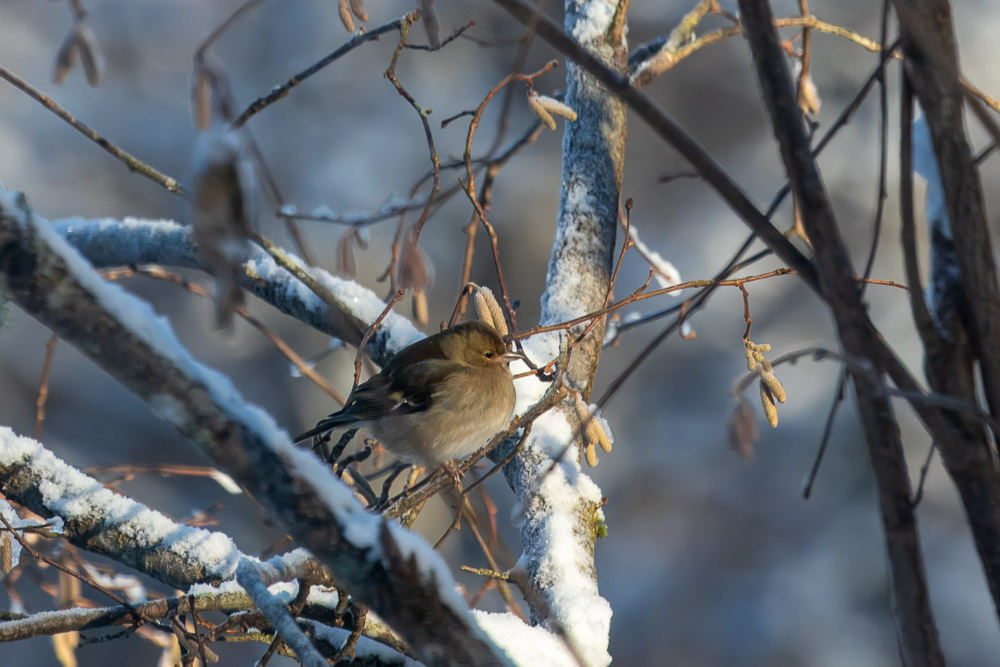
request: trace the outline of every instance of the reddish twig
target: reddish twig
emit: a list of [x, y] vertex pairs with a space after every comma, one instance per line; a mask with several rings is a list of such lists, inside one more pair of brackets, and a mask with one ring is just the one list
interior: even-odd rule
[[36, 401], [36, 413], [33, 438], [40, 441], [45, 417], [45, 407], [49, 392], [49, 377], [56, 347], [58, 340], [58, 336], [53, 333], [46, 345], [46, 351], [40, 378]]
[[[342, 406], [346, 399], [321, 376], [281, 338], [262, 322], [248, 313], [245, 307], [237, 306], [232, 310], [262, 334], [306, 377]], [[112, 280], [138, 275], [172, 283], [192, 293], [211, 300], [215, 298], [208, 289], [190, 282], [179, 275], [156, 266], [134, 267], [101, 272], [107, 279]]]
[[355, 366], [355, 373], [351, 393], [356, 389], [360, 381], [361, 366], [365, 347], [373, 334], [377, 328], [399, 300], [404, 294], [404, 290], [398, 290], [389, 301], [381, 313], [370, 326], [359, 344], [354, 366]]

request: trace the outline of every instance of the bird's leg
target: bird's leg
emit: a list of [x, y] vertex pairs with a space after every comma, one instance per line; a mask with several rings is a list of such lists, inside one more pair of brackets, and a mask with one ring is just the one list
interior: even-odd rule
[[[330, 451], [326, 462], [332, 465], [336, 463], [343, 453], [347, 446], [357, 433], [359, 429], [354, 428], [346, 430]], [[324, 439], [328, 442], [332, 433], [327, 433]]]
[[459, 469], [457, 465], [452, 461], [446, 461], [441, 464], [441, 468], [451, 477], [457, 490], [461, 493], [462, 489], [461, 479], [463, 474]]
[[374, 507], [374, 511], [379, 512], [383, 511], [388, 505], [390, 489], [393, 483], [399, 475], [411, 465], [401, 461], [396, 461], [390, 468], [390, 474], [383, 484], [380, 497]]

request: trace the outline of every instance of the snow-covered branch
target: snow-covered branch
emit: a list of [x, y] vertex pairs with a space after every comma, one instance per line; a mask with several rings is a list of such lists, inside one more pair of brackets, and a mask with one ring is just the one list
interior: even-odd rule
[[[271, 256], [255, 246], [243, 266], [242, 287], [284, 313], [322, 332], [355, 345], [359, 344], [369, 325], [379, 316], [385, 305], [373, 292], [355, 282], [338, 278], [319, 268], [309, 266], [308, 273], [336, 297], [336, 308], [331, 308], [285, 269], [277, 265]], [[127, 218], [123, 219], [70, 219], [53, 222], [53, 227], [97, 269], [136, 264], [157, 264], [180, 268], [207, 270], [195, 248], [190, 228], [171, 221]], [[377, 362], [382, 362], [394, 353], [422, 336], [405, 317], [390, 312], [366, 345], [366, 353]]]
[[[89, 609], [78, 608], [35, 614], [22, 619], [0, 623], [0, 642], [13, 641], [35, 636], [133, 623], [135, 614], [146, 620], [164, 619], [170, 611], [248, 611], [254, 608], [250, 596], [232, 580], [237, 562], [253, 562], [262, 584], [280, 589], [295, 589], [299, 582], [308, 582], [312, 587], [301, 615], [308, 619], [326, 621], [335, 615], [336, 595], [328, 587], [334, 583], [328, 571], [300, 549], [262, 563], [242, 554], [226, 534], [183, 525], [121, 494], [109, 490], [102, 483], [67, 464], [34, 440], [16, 435], [9, 428], [0, 428], [0, 491], [7, 498], [43, 516], [61, 518], [59, 534], [74, 545], [133, 568], [177, 589], [190, 589], [189, 595], [171, 600], [162, 599], [136, 605]], [[370, 619], [366, 630], [398, 648], [399, 639], [387, 635], [386, 629]], [[285, 590], [285, 597], [291, 598], [296, 590]]]
[[[524, 550], [516, 569], [535, 620], [564, 636], [580, 661], [587, 666], [609, 664], [610, 604], [599, 595], [594, 564], [594, 546], [602, 520], [600, 489], [581, 471], [574, 442], [580, 424], [569, 407], [560, 405], [537, 419], [519, 454], [504, 471], [520, 502], [520, 531]], [[626, 132], [624, 104], [581, 68], [568, 61], [565, 103], [576, 111], [579, 119], [565, 125], [559, 217], [542, 302], [541, 325], [561, 322], [601, 308], [608, 292], [615, 241]], [[624, 70], [627, 54], [621, 30], [611, 30], [619, 3], [604, 0], [566, 0], [566, 31], [583, 47], [619, 72]], [[604, 330], [603, 319], [573, 351], [565, 378], [587, 398], [599, 358]], [[559, 355], [560, 338], [565, 332], [539, 335], [525, 341], [525, 349], [535, 362], [546, 363]], [[518, 381], [518, 414], [540, 397], [545, 385], [530, 377]], [[553, 457], [564, 457], [553, 467]]]
[[[540, 620], [558, 612], [559, 632], [579, 632], [581, 637], [598, 637], [600, 660], [606, 661], [611, 608], [597, 593], [593, 560], [593, 546], [601, 496], [600, 490], [583, 474], [575, 462], [566, 462], [567, 471], [548, 475], [546, 485], [558, 503], [537, 494], [537, 484], [555, 454], [563, 451], [572, 434], [559, 428], [569, 423], [560, 413], [541, 421], [554, 420], [557, 435], [546, 437], [541, 429], [526, 443], [523, 456], [509, 467], [508, 480], [523, 503], [533, 508], [522, 526], [525, 571], [535, 573], [527, 596], [538, 603]], [[52, 226], [98, 268], [146, 263], [204, 270], [186, 228], [169, 221], [126, 220], [63, 220]], [[344, 313], [357, 323], [338, 326], [323, 302], [261, 251], [256, 251], [246, 263], [242, 286], [285, 313], [333, 336], [344, 337], [376, 318], [384, 305], [374, 294], [352, 282], [338, 279], [317, 268], [308, 269], [314, 277], [336, 294], [343, 295]], [[600, 308], [606, 289], [614, 234], [605, 228], [598, 236], [605, 256], [594, 265], [604, 277], [592, 278], [593, 268], [584, 269], [594, 251], [578, 243], [584, 236], [574, 236], [571, 225], [561, 226], [567, 250], [577, 249], [581, 252], [565, 252], [568, 264], [549, 271], [555, 282], [548, 292], [549, 314], [544, 323], [558, 322], [565, 313], [582, 314]], [[406, 319], [390, 313], [365, 350], [377, 361], [382, 361], [420, 335]], [[604, 211], [598, 218], [584, 212], [576, 219], [579, 224], [602, 226], [617, 213], [617, 186], [615, 178], [601, 186]], [[536, 361], [546, 362], [558, 355], [558, 337], [554, 335], [545, 340], [528, 341], [527, 347]], [[531, 379], [519, 382], [519, 413], [536, 401], [545, 388]], [[590, 359], [583, 375], [591, 375], [596, 359], [593, 351], [577, 350], [574, 359]], [[559, 286], [568, 274], [593, 282], [585, 287], [575, 283]], [[592, 599], [579, 599], [564, 591], [585, 590]], [[570, 611], [578, 605], [578, 612], [588, 620], [580, 624]], [[586, 155], [586, 144], [581, 144], [574, 154]], [[587, 166], [577, 167], [580, 176], [587, 175]], [[582, 207], [588, 199], [584, 197], [572, 205]], [[588, 296], [578, 302], [574, 292]], [[560, 585], [550, 587], [550, 576]], [[551, 592], [552, 601], [542, 602], [548, 596]], [[550, 542], [557, 535], [565, 539]], [[588, 619], [597, 619], [596, 627]]]
[[253, 600], [256, 607], [261, 611], [295, 655], [300, 662], [309, 667], [327, 667], [327, 662], [319, 653], [295, 622], [286, 606], [287, 602], [268, 590], [253, 562], [243, 558], [239, 563], [236, 571], [237, 579]]
[[245, 402], [227, 378], [195, 361], [178, 340], [167, 322], [153, 312], [149, 305], [116, 285], [107, 283], [48, 223], [33, 216], [23, 196], [5, 192], [0, 195], [0, 266], [9, 296], [27, 312], [44, 323], [148, 403], [152, 409], [256, 496], [292, 536], [328, 567], [357, 600], [371, 608], [407, 641], [420, 659], [437, 664], [490, 665], [506, 662], [505, 656], [479, 628], [460, 595], [444, 562], [422, 539], [365, 511], [351, 491], [310, 453], [296, 449], [266, 411]]
[[224, 534], [178, 524], [167, 517], [107, 488], [99, 481], [66, 464], [36, 441], [15, 435], [9, 428], [0, 428], [0, 491], [6, 497], [45, 517], [57, 516], [63, 519], [63, 535], [70, 542], [93, 553], [104, 555], [176, 588], [186, 588], [194, 583], [218, 583], [231, 576], [241, 554], [230, 538]]

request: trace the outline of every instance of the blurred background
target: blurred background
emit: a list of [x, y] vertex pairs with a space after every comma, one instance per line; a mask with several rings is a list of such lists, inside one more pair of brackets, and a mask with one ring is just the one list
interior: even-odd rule
[[[622, 665], [898, 665], [881, 532], [862, 435], [849, 397], [836, 420], [825, 461], [808, 501], [801, 494], [839, 378], [836, 364], [806, 360], [776, 369], [789, 395], [776, 430], [762, 422], [754, 386], [748, 392], [762, 429], [754, 460], [744, 460], [729, 448], [726, 425], [733, 383], [745, 373], [743, 303], [738, 289], [726, 288], [691, 319], [696, 339], [669, 338], [604, 409], [616, 446], [590, 473], [607, 497], [608, 537], [597, 544], [599, 587], [614, 609], [610, 652]], [[0, 4], [0, 65], [26, 79], [119, 146], [183, 182], [190, 182], [196, 134], [189, 105], [193, 51], [241, 2], [83, 0], [87, 18], [108, 63], [103, 85], [91, 88], [78, 65], [60, 86], [51, 83], [57, 49], [74, 22], [68, 1], [4, 0]], [[393, 33], [353, 51], [248, 122], [286, 199], [304, 212], [324, 205], [337, 212], [376, 208], [392, 195], [405, 195], [431, 164], [418, 116], [383, 77], [398, 38]], [[190, 220], [183, 201], [128, 169], [12, 86], [0, 82], [0, 183], [25, 193], [34, 210], [47, 218], [128, 216]], [[744, 41], [736, 37], [700, 50], [648, 86], [647, 91], [709, 149], [760, 206], [766, 206], [784, 180], [779, 156], [761, 106]], [[133, 396], [67, 344], [58, 344], [52, 368], [43, 443], [78, 468], [135, 463], [208, 464], [198, 453]], [[638, 119], [630, 118], [623, 196], [634, 198], [632, 223], [648, 246], [675, 265], [684, 279], [710, 278], [740, 245], [748, 230], [698, 179], [659, 180], [689, 167]], [[396, 70], [400, 81], [431, 116], [437, 150], [444, 161], [461, 156], [467, 118], [441, 129], [438, 121], [474, 107], [510, 71], [521, 27], [490, 2], [437, 1], [443, 35], [474, 20], [466, 34], [438, 52], [405, 51]], [[135, 277], [124, 283], [167, 317], [196, 357], [230, 376], [247, 399], [263, 406], [290, 432], [299, 432], [335, 407], [313, 384], [290, 373], [288, 361], [239, 318], [231, 335], [214, 330], [212, 303], [166, 284]], [[996, 665], [1000, 632], [956, 495], [936, 457], [918, 511], [931, 595], [945, 653], [951, 665]], [[210, 50], [211, 59], [228, 74], [238, 110], [346, 41], [334, 0], [271, 0], [240, 19]], [[558, 206], [561, 127], [520, 153], [498, 176], [491, 217], [521, 327], [536, 321]], [[819, 160], [844, 234], [860, 267], [871, 243], [878, 174], [878, 104], [874, 92]], [[262, 554], [281, 542], [280, 532], [263, 525], [254, 504], [204, 478], [139, 475], [120, 490], [179, 520], [207, 508], [244, 551]], [[826, 309], [792, 276], [749, 284], [754, 342], [772, 344], [771, 356], [812, 345], [837, 346]], [[30, 436], [48, 330], [11, 306], [0, 334], [0, 423]], [[458, 295], [469, 203], [460, 195], [441, 208], [427, 224], [420, 241], [435, 267], [428, 332], [448, 317]], [[813, 32], [812, 73], [823, 103], [816, 120], [825, 131], [875, 65], [877, 56], [842, 38]], [[1000, 6], [985, 0], [953, 1], [964, 75], [987, 93], [1000, 94], [995, 38], [1000, 26]], [[889, 198], [873, 277], [905, 282], [898, 244], [896, 65], [890, 69]], [[922, 362], [904, 291], [874, 285], [865, 292], [876, 324], [917, 373]], [[695, 2], [633, 1], [628, 37], [632, 47], [670, 31]], [[881, 4], [862, 0], [813, 0], [809, 8], [822, 19], [878, 40]], [[667, 321], [661, 320], [627, 332], [601, 357], [595, 399]], [[248, 308], [303, 356], [318, 354], [329, 344], [324, 336], [254, 300]], [[385, 296], [389, 287], [374, 280], [386, 268], [395, 220], [372, 226], [370, 248], [357, 254], [358, 280]], [[77, 652], [82, 666], [123, 659], [138, 665], [155, 661], [160, 649], [134, 639], [87, 646]], [[488, 566], [468, 530], [446, 541], [443, 554], [469, 592], [482, 583], [457, 565]], [[501, 568], [512, 566], [521, 547], [510, 523], [511, 494], [500, 479], [486, 485], [499, 508]], [[342, 226], [304, 221], [301, 226], [320, 265], [332, 271]], [[46, 638], [0, 646], [4, 664], [58, 665]], [[904, 404], [897, 406], [914, 482], [931, 443]], [[349, 391], [354, 352], [341, 350], [317, 364], [317, 370], [341, 391]], [[645, 281], [649, 267], [631, 251], [617, 282], [621, 296]], [[452, 518], [440, 504], [424, 513], [415, 528], [434, 543]], [[403, 15], [414, 2], [368, 2], [369, 29]], [[476, 283], [497, 286], [488, 249], [481, 233], [473, 273]], [[488, 108], [475, 142], [477, 155], [492, 143], [501, 102], [499, 97]], [[223, 664], [244, 664], [259, 657], [265, 646], [221, 646]], [[533, 121], [517, 86], [507, 142]], [[292, 251], [284, 226], [266, 205], [260, 231]], [[996, 210], [998, 157], [981, 168], [989, 205]], [[524, 71], [533, 71], [557, 55], [539, 41], [531, 46]], [[669, 295], [624, 308], [623, 317], [677, 304]], [[54, 608], [53, 600], [22, 582], [29, 611]], [[541, 93], [559, 92], [565, 84], [561, 67], [535, 82]], [[773, 2], [777, 16], [798, 15], [798, 2]], [[698, 33], [728, 25], [722, 17], [707, 17]], [[788, 203], [775, 218], [781, 228], [792, 225]], [[969, 123], [975, 147], [987, 144], [976, 122]], [[502, 610], [500, 598], [491, 592], [480, 606]], [[754, 274], [779, 266], [767, 259], [747, 271]], [[425, 43], [423, 28], [415, 26], [410, 41]], [[456, 172], [445, 172], [442, 187], [454, 185]]]

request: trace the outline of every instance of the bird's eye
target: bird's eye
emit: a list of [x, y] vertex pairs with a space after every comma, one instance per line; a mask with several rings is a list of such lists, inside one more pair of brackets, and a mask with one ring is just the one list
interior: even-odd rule
[[489, 359], [490, 359], [494, 358], [495, 354], [491, 351], [488, 351], [484, 353], [486, 358]]

